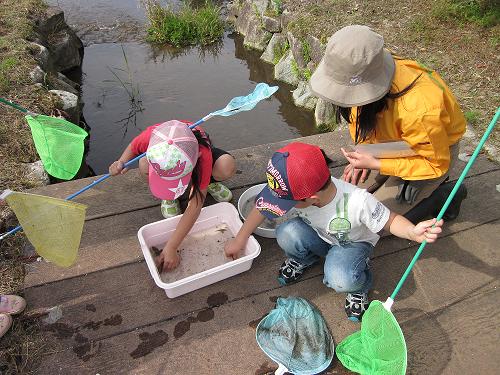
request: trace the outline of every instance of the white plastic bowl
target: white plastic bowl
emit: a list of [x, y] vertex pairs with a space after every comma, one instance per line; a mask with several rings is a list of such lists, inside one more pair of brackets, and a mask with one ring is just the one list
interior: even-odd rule
[[[246, 218], [243, 214], [243, 208], [250, 200], [254, 201], [256, 196], [258, 195], [267, 184], [263, 183], [258, 185], [253, 186], [246, 190], [240, 197], [238, 201], [238, 211], [241, 218], [245, 222]], [[261, 227], [257, 227], [253, 233], [260, 236], [268, 238], [276, 238], [275, 229]]]
[[[175, 217], [148, 224], [139, 229], [138, 234], [138, 239], [151, 275], [158, 286], [165, 290], [166, 294], [170, 299], [187, 293], [222, 280], [246, 271], [250, 269], [253, 261], [260, 253], [261, 247], [252, 235], [249, 239], [247, 245], [244, 251], [244, 255], [237, 259], [194, 275], [183, 278], [174, 282], [168, 283], [163, 282], [157, 269], [150, 249], [164, 244], [173, 233], [181, 217], [180, 215]], [[230, 203], [218, 203], [213, 205], [203, 208], [197, 221], [189, 233], [194, 233], [203, 231], [221, 224], [226, 224], [229, 230], [234, 237], [243, 224], [238, 216], [236, 208]]]

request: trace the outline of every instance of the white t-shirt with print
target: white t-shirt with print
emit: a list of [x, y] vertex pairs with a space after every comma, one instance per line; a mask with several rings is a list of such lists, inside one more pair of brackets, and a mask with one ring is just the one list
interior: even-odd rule
[[382, 230], [389, 218], [390, 210], [381, 203], [369, 193], [365, 189], [361, 189], [349, 183], [332, 177], [332, 181], [336, 187], [336, 194], [330, 203], [320, 208], [315, 206], [311, 206], [303, 209], [296, 208], [298, 215], [317, 232], [319, 236], [327, 242], [333, 245], [349, 242], [368, 242], [375, 246], [380, 237], [376, 233]]

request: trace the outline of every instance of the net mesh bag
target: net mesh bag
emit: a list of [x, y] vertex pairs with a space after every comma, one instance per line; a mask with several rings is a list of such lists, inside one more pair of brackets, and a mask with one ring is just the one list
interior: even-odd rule
[[345, 339], [337, 346], [336, 351], [337, 356], [344, 366], [350, 370], [356, 372], [363, 374], [396, 375], [405, 374], [407, 363], [407, 356], [405, 340], [402, 332], [395, 318], [391, 312], [386, 309], [380, 301], [374, 300], [370, 304], [368, 309], [363, 316], [361, 326], [361, 330], [356, 332]]
[[261, 349], [274, 361], [285, 366], [291, 372], [297, 375], [316, 374], [326, 369], [332, 361], [334, 353], [334, 341], [320, 312], [305, 299], [297, 297], [278, 298], [276, 306], [266, 317], [261, 320], [257, 328], [256, 335], [257, 342]]
[[66, 120], [43, 115], [26, 115], [26, 119], [31, 129], [32, 134], [36, 149], [43, 163], [45, 169], [50, 175], [60, 179], [67, 180], [72, 179], [76, 174], [80, 168], [82, 162], [84, 151], [84, 143], [83, 141], [88, 134], [85, 130]]
[[70, 267], [76, 260], [85, 218], [86, 206], [82, 204], [44, 196], [16, 192], [12, 192], [5, 199], [16, 215], [26, 235], [38, 254], [59, 266]]

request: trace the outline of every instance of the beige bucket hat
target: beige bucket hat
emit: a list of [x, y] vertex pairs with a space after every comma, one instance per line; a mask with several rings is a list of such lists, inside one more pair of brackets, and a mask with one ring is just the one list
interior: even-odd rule
[[352, 25], [343, 28], [333, 34], [329, 41], [323, 58], [310, 80], [310, 86], [313, 93], [317, 96], [342, 107], [350, 107], [359, 106], [373, 102], [383, 97], [390, 89], [395, 69], [394, 60], [389, 51], [384, 49], [384, 40], [382, 36], [376, 33], [366, 26], [358, 25]]

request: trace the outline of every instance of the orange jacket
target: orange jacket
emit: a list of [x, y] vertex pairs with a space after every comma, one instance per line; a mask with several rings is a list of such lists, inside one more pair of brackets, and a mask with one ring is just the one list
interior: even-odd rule
[[[418, 155], [404, 158], [381, 159], [380, 173], [384, 175], [398, 176], [406, 180], [422, 180], [440, 177], [448, 171], [450, 160], [450, 146], [458, 142], [464, 134], [466, 127], [466, 121], [457, 101], [447, 86], [438, 74], [414, 61], [395, 58], [396, 68], [390, 92], [395, 93], [404, 89], [420, 75], [414, 86], [405, 94], [399, 98], [392, 100], [388, 99], [388, 108], [378, 114], [375, 134], [368, 138], [364, 143], [375, 143], [405, 140]], [[353, 108], [349, 129], [353, 140], [355, 137], [356, 109]]]

